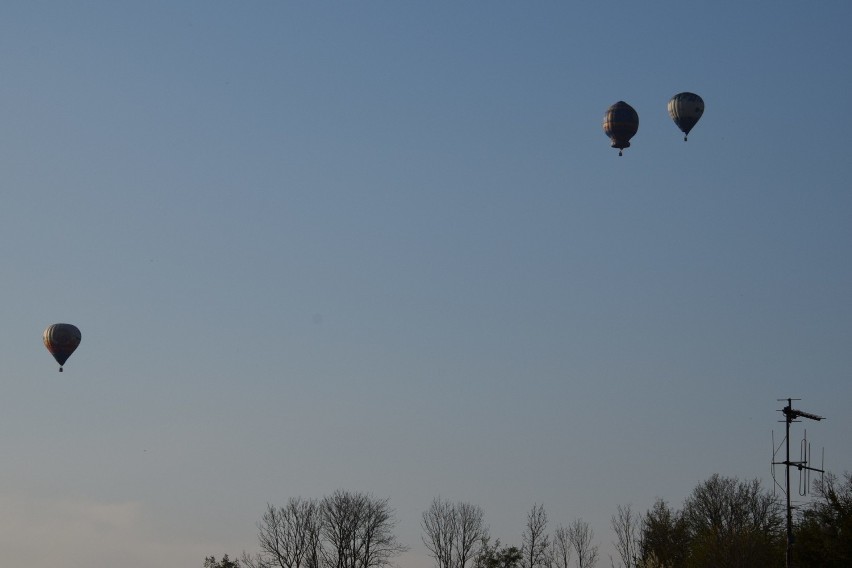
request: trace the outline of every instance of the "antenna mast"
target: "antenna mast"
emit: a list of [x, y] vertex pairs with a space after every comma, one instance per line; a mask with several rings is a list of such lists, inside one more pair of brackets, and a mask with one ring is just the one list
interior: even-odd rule
[[793, 568], [792, 549], [794, 539], [793, 534], [793, 521], [792, 512], [794, 508], [791, 503], [790, 470], [791, 466], [797, 468], [800, 474], [799, 485], [799, 494], [803, 496], [808, 493], [810, 482], [810, 472], [814, 471], [823, 474], [825, 469], [810, 467], [810, 446], [807, 440], [805, 432], [801, 445], [799, 461], [790, 461], [790, 423], [801, 421], [797, 418], [806, 418], [820, 422], [824, 417], [793, 408], [792, 401], [801, 399], [786, 398], [777, 400], [787, 402], [787, 406], [779, 410], [784, 415], [785, 433], [786, 459], [782, 461], [775, 461], [775, 456], [781, 447], [775, 448], [773, 435], [773, 481], [775, 477], [775, 465], [785, 465], [786, 521], [786, 568]]

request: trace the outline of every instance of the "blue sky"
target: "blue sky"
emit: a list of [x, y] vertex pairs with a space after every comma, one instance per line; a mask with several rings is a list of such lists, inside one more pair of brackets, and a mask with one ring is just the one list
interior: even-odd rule
[[[780, 432], [777, 397], [798, 397], [802, 408], [830, 418], [807, 429], [834, 472], [850, 470], [852, 335], [852, 192], [848, 181], [851, 79], [848, 2], [822, 2], [818, 9], [795, 2], [606, 4], [398, 2], [186, 2], [6, 2], [0, 10], [0, 188], [2, 410], [0, 414], [0, 546], [9, 565], [82, 567], [201, 566], [205, 555], [255, 550], [256, 523], [267, 504], [348, 489], [389, 497], [399, 516], [398, 535], [412, 549], [399, 563], [408, 568], [429, 567], [420, 539], [419, 515], [436, 495], [481, 505], [494, 537], [519, 545], [525, 514], [534, 503], [544, 503], [553, 527], [581, 517], [592, 524], [608, 566], [610, 518], [620, 503], [645, 511], [658, 496], [677, 504], [712, 472], [770, 482], [770, 431]], [[620, 159], [600, 129], [605, 108], [622, 99], [640, 113], [640, 130]], [[84, 339], [61, 375], [41, 343], [41, 331], [54, 321], [77, 324]], [[668, 99], [680, 90], [700, 93], [706, 113], [686, 143], [665, 112]]]

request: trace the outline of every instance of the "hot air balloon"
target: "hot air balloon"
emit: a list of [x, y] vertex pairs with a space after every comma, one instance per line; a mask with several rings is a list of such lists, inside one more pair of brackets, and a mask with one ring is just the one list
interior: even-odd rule
[[639, 121], [638, 114], [630, 105], [623, 101], [619, 101], [608, 108], [603, 121], [603, 128], [605, 133], [611, 140], [611, 147], [620, 149], [619, 156], [622, 156], [622, 150], [630, 146], [629, 140], [637, 133]]
[[704, 111], [704, 103], [702, 99], [699, 95], [688, 92], [683, 92], [672, 97], [668, 103], [668, 112], [672, 119], [684, 134], [684, 141], [687, 141], [687, 135], [702, 116]]
[[58, 323], [50, 325], [46, 328], [43, 334], [43, 340], [46, 348], [60, 365], [59, 372], [63, 371], [62, 367], [81, 342], [81, 332], [77, 327], [71, 324], [63, 323]]

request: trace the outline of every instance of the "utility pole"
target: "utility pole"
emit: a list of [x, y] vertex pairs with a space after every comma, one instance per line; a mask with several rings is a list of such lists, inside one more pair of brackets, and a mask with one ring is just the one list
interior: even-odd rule
[[[803, 438], [800, 461], [790, 461], [790, 423], [799, 422], [798, 418], [806, 418], [820, 422], [824, 417], [792, 408], [792, 401], [797, 399], [777, 399], [788, 403], [781, 411], [785, 418], [785, 435], [786, 457], [784, 461], [777, 462], [773, 461], [773, 471], [775, 465], [785, 465], [786, 520], [786, 568], [793, 568], [792, 549], [794, 540], [793, 531], [793, 506], [791, 502], [790, 475], [790, 466], [798, 468], [800, 475], [800, 494], [805, 495], [807, 491], [807, 485], [809, 485], [809, 471], [824, 473], [823, 469], [814, 468], [809, 465], [809, 458], [810, 450], [805, 438]], [[804, 493], [802, 493], [801, 474], [805, 470], [806, 482]], [[773, 441], [773, 452], [777, 451]]]

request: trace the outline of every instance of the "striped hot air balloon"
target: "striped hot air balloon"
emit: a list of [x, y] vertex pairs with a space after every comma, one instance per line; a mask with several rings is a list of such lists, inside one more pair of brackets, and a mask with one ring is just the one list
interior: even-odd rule
[[630, 105], [623, 101], [619, 101], [609, 107], [605, 114], [603, 122], [603, 128], [605, 133], [611, 140], [611, 147], [620, 149], [619, 156], [621, 156], [624, 148], [630, 147], [630, 140], [638, 131], [639, 120], [638, 113]]
[[71, 324], [63, 323], [57, 323], [48, 326], [43, 333], [43, 338], [44, 344], [47, 349], [53, 356], [60, 366], [59, 371], [63, 371], [63, 366], [67, 360], [80, 344], [81, 340], [81, 332], [77, 327]]
[[670, 116], [675, 123], [684, 134], [684, 141], [687, 141], [688, 134], [702, 116], [704, 111], [704, 102], [700, 96], [696, 94], [688, 92], [682, 92], [672, 97], [668, 103], [668, 112]]

